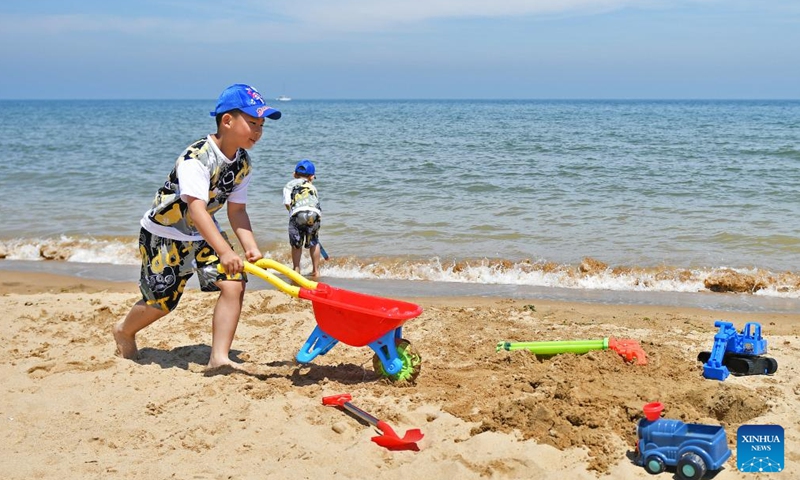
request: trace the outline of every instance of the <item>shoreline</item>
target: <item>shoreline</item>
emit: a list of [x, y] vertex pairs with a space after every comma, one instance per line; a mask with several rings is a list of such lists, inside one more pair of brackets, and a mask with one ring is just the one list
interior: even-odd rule
[[[763, 296], [753, 294], [724, 292], [664, 292], [552, 287], [503, 284], [468, 283], [439, 281], [379, 279], [373, 278], [337, 278], [324, 276], [319, 280], [333, 286], [376, 296], [404, 298], [478, 298], [551, 301], [557, 302], [608, 305], [626, 305], [661, 306], [671, 308], [695, 308], [732, 314], [748, 313], [800, 314], [800, 299]], [[116, 291], [127, 284], [132, 285], [132, 291], [138, 292], [138, 266], [52, 261], [32, 261], [0, 260], [0, 278], [10, 278], [23, 275], [42, 276], [37, 282], [43, 281], [49, 275], [64, 277], [58, 283], [64, 288], [70, 287], [69, 277], [80, 284], [101, 286], [105, 283], [109, 284], [103, 288]], [[260, 280], [251, 278], [248, 284], [248, 291], [270, 290], [272, 286]], [[198, 288], [196, 277], [192, 277], [187, 285], [189, 289]]]
[[[784, 334], [797, 334], [800, 330], [792, 330], [798, 318], [794, 313], [772, 312], [737, 312], [692, 306], [625, 303], [606, 304], [588, 301], [550, 299], [533, 297], [521, 298], [486, 296], [450, 296], [446, 295], [434, 296], [429, 295], [419, 296], [410, 295], [396, 298], [430, 307], [458, 308], [467, 305], [471, 308], [489, 308], [499, 303], [520, 308], [541, 307], [569, 310], [581, 316], [599, 314], [609, 318], [614, 318], [614, 313], [621, 310], [641, 318], [652, 318], [660, 314], [681, 315], [689, 315], [701, 317], [711, 317], [736, 323], [759, 322], [775, 329], [775, 333]], [[16, 272], [0, 269], [0, 296], [17, 295], [32, 295], [74, 293], [99, 294], [105, 293], [130, 294], [135, 301], [140, 295], [137, 283], [90, 279], [40, 272]], [[276, 290], [261, 288], [248, 291], [245, 295], [267, 291], [279, 297], [285, 296]], [[196, 288], [188, 288], [197, 292]]]

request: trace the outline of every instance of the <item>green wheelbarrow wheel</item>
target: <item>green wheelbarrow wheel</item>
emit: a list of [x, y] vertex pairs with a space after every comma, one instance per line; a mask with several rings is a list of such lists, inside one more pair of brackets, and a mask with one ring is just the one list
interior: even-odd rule
[[398, 357], [402, 362], [403, 366], [396, 374], [392, 375], [386, 372], [382, 362], [376, 353], [373, 356], [373, 367], [376, 374], [383, 378], [387, 378], [395, 382], [413, 382], [419, 374], [421, 369], [421, 356], [415, 352], [409, 341], [402, 339], [396, 339], [396, 346]]

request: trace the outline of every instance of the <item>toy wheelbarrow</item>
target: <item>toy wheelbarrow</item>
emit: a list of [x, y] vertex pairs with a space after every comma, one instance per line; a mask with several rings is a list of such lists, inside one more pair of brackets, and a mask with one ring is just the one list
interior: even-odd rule
[[[374, 351], [373, 366], [376, 374], [394, 380], [414, 380], [419, 373], [421, 366], [421, 357], [412, 350], [409, 342], [402, 338], [402, 326], [404, 322], [421, 314], [423, 308], [411, 303], [352, 292], [309, 280], [285, 265], [270, 259], [261, 259], [254, 263], [245, 262], [245, 271], [261, 278], [290, 296], [311, 300], [317, 325], [296, 356], [297, 362], [308, 363], [318, 356], [326, 354], [340, 341], [346, 344], [359, 347], [367, 345]], [[286, 276], [300, 287], [290, 285], [265, 269], [273, 269]]]

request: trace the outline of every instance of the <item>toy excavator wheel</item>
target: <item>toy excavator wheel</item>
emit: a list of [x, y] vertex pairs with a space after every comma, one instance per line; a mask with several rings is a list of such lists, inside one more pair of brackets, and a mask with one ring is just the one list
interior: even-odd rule
[[745, 357], [736, 355], [732, 355], [726, 358], [725, 364], [733, 374], [740, 375], [754, 375], [773, 374], [777, 369], [777, 361], [771, 358], [758, 356], [750, 357]]
[[386, 372], [382, 362], [376, 353], [373, 356], [373, 367], [375, 372], [381, 377], [387, 378], [393, 381], [406, 381], [413, 382], [419, 374], [421, 369], [421, 359], [420, 355], [416, 353], [407, 340], [403, 339], [396, 339], [395, 343], [398, 355], [403, 364], [402, 368], [396, 374], [392, 375]]
[[767, 357], [763, 359], [766, 365], [765, 368], [765, 373], [770, 375], [775, 373], [777, 371], [778, 365], [777, 360]]
[[707, 470], [706, 464], [700, 456], [694, 453], [686, 453], [678, 460], [676, 471], [678, 478], [685, 480], [699, 480], [703, 478]]
[[777, 369], [777, 362], [775, 359], [767, 357], [757, 357], [754, 361], [753, 369], [753, 374], [764, 374], [769, 375], [774, 374]]
[[756, 363], [754, 359], [750, 358], [733, 355], [730, 355], [724, 359], [723, 363], [733, 375], [752, 375], [758, 373]]
[[[745, 356], [734, 354], [726, 354], [723, 358], [722, 364], [727, 367], [732, 374], [737, 375], [756, 375], [765, 374], [769, 375], [774, 374], [777, 370], [778, 365], [776, 360], [770, 357], [750, 356]], [[711, 352], [703, 351], [698, 354], [697, 361], [705, 364], [711, 358]]]
[[646, 472], [652, 475], [656, 475], [662, 473], [666, 467], [664, 461], [660, 458], [656, 456], [648, 456], [644, 461], [643, 465]]

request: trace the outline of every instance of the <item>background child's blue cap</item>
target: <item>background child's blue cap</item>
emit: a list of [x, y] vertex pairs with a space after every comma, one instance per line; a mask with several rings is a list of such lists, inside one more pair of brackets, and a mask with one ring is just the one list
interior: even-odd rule
[[277, 121], [281, 116], [281, 112], [267, 105], [259, 92], [254, 88], [248, 85], [242, 84], [234, 84], [225, 89], [220, 95], [215, 110], [209, 113], [213, 116], [233, 110], [237, 109], [257, 118], [266, 117]]
[[315, 166], [311, 161], [304, 159], [297, 163], [295, 168], [295, 172], [304, 175], [315, 175]]

